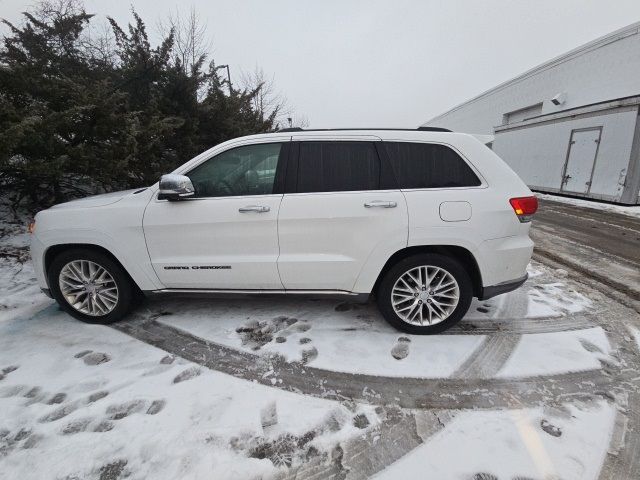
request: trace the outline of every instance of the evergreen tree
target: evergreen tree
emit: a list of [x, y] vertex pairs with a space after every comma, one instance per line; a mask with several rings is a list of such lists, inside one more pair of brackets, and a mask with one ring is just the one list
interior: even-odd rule
[[124, 30], [113, 19], [109, 19], [115, 40], [114, 45], [105, 52], [105, 41], [99, 49], [86, 38], [85, 32], [93, 16], [72, 0], [61, 0], [58, 4], [42, 3], [36, 13], [25, 13], [23, 22], [19, 27], [4, 20], [10, 31], [4, 38], [0, 53], [0, 185], [14, 203], [26, 202], [35, 209], [75, 197], [130, 187], [146, 186], [198, 153], [216, 144], [237, 136], [275, 130], [278, 108], [267, 114], [254, 108], [261, 85], [243, 89], [233, 89], [223, 84], [213, 63], [205, 67], [206, 57], [201, 55], [184, 65], [184, 52], [176, 46], [175, 29], [170, 29], [156, 48], [151, 45], [144, 22], [134, 10], [132, 23]]

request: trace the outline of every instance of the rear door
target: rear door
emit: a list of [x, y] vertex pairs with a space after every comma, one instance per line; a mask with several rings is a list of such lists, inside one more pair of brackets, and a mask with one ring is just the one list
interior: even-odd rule
[[403, 194], [389, 180], [378, 154], [379, 139], [375, 137], [357, 137], [333, 139], [306, 137], [294, 137], [292, 144], [292, 160], [287, 175], [288, 189], [283, 198], [278, 219], [280, 254], [277, 265], [285, 289], [328, 290], [351, 291], [364, 265], [372, 256], [387, 255], [390, 245], [401, 248], [406, 245], [408, 228], [407, 210]]

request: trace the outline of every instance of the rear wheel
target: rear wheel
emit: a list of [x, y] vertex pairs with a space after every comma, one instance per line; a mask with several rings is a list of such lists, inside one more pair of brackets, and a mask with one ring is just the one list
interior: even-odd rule
[[437, 254], [420, 254], [401, 260], [386, 273], [379, 286], [377, 298], [380, 311], [389, 323], [400, 330], [414, 334], [434, 334], [444, 331], [462, 319], [468, 310], [473, 296], [473, 290], [470, 278], [463, 266], [453, 258]]
[[114, 322], [126, 315], [132, 306], [135, 294], [134, 287], [129, 277], [119, 264], [103, 253], [89, 249], [74, 249], [63, 252], [54, 258], [48, 272], [49, 285], [53, 296], [63, 309], [76, 318], [88, 323], [100, 323], [105, 324]]

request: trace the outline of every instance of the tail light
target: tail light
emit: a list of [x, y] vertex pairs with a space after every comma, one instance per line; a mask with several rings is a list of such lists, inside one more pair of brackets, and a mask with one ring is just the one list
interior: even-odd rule
[[533, 214], [535, 214], [538, 208], [538, 199], [534, 196], [525, 197], [511, 198], [509, 201], [514, 211], [518, 218], [521, 223], [530, 222], [532, 218]]

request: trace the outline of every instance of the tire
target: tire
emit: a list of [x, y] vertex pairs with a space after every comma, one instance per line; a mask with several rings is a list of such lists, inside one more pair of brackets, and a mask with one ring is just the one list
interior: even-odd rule
[[[401, 260], [390, 268], [382, 279], [377, 292], [377, 300], [379, 309], [386, 320], [397, 329], [412, 334], [426, 335], [439, 333], [458, 323], [468, 311], [473, 297], [473, 289], [469, 275], [463, 266], [454, 258], [438, 254], [419, 254]], [[410, 277], [404, 276], [409, 272], [418, 280], [429, 277], [433, 278], [431, 285], [433, 289], [417, 288], [417, 282], [412, 282]], [[452, 297], [457, 296], [457, 304]], [[428, 322], [431, 311], [431, 323]], [[423, 321], [419, 322], [422, 314]], [[437, 286], [442, 279], [441, 285]]]
[[[98, 324], [108, 324], [119, 320], [127, 314], [135, 303], [136, 295], [136, 288], [129, 276], [119, 264], [104, 253], [90, 249], [80, 248], [65, 251], [56, 256], [53, 260], [47, 273], [49, 286], [53, 297], [64, 310], [77, 319], [87, 323]], [[83, 291], [80, 287], [83, 283], [78, 280], [91, 272], [99, 271], [96, 266], [106, 271], [107, 275], [100, 274], [98, 280], [95, 285], [85, 285], [84, 289], [92, 289], [97, 292], [82, 310], [78, 309], [91, 294], [85, 292], [75, 297], [77, 291]], [[79, 298], [75, 306], [70, 302], [70, 298]], [[79, 264], [81, 271], [77, 273]], [[62, 288], [68, 289], [65, 293]]]

